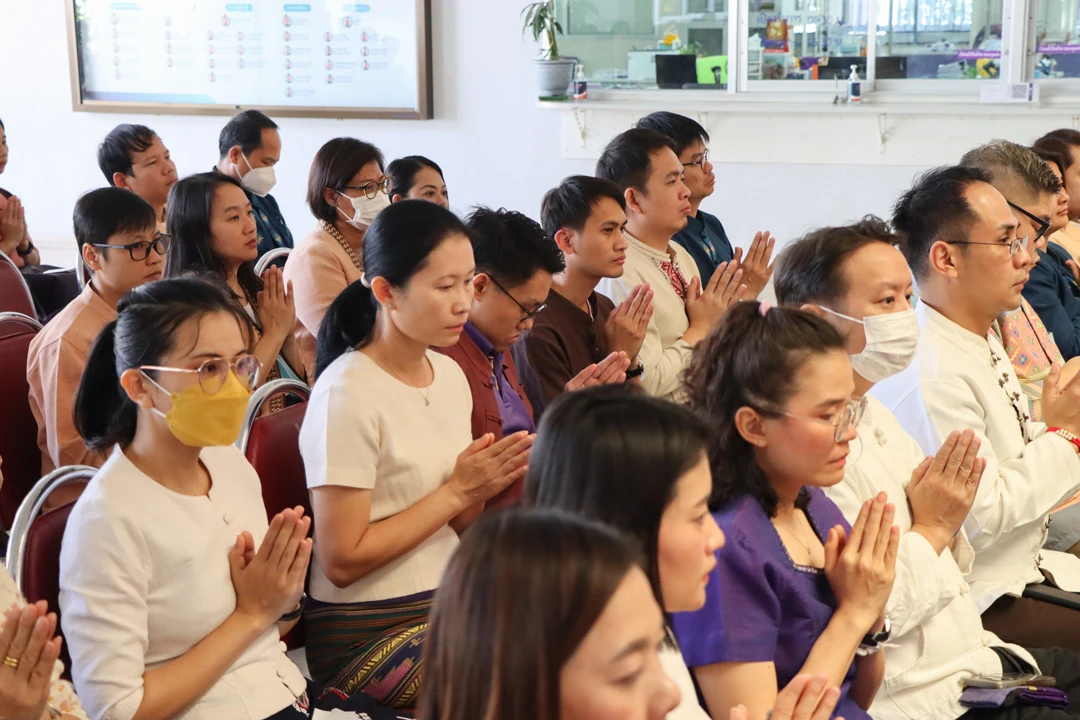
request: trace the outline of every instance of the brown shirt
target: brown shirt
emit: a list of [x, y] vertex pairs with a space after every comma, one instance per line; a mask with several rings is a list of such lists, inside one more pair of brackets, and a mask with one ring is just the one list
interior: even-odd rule
[[46, 474], [59, 467], [78, 464], [100, 467], [107, 458], [89, 450], [75, 428], [73, 416], [74, 397], [81, 380], [91, 346], [103, 328], [117, 317], [116, 311], [97, 294], [89, 282], [80, 294], [49, 322], [34, 339], [29, 348], [27, 370], [30, 406], [38, 425], [38, 442], [42, 455], [42, 473]]
[[302, 239], [288, 257], [283, 272], [285, 282], [292, 282], [296, 316], [294, 335], [300, 357], [309, 384], [314, 381], [314, 375], [317, 335], [324, 316], [330, 305], [347, 286], [361, 277], [362, 272], [355, 265], [336, 239], [319, 226]]
[[609, 353], [605, 331], [605, 325], [615, 306], [609, 298], [594, 291], [588, 299], [593, 317], [553, 289], [547, 300], [547, 306], [536, 318], [532, 329], [523, 336], [523, 342], [531, 372], [526, 374], [526, 386], [534, 406], [534, 414], [538, 418], [546, 405], [565, 392], [565, 384], [590, 365], [602, 361]]

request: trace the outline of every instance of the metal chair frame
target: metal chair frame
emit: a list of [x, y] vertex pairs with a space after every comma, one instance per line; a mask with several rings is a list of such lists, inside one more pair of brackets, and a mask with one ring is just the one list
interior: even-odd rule
[[288, 379], [279, 379], [266, 383], [257, 389], [250, 398], [244, 419], [241, 434], [236, 443], [236, 447], [246, 455], [252, 424], [262, 411], [264, 404], [272, 398], [280, 394], [293, 394], [307, 401], [310, 397], [311, 391], [310, 387], [299, 381]]
[[5, 253], [0, 253], [0, 262], [7, 263], [15, 273], [30, 302], [30, 305], [34, 312], [33, 319], [38, 322], [36, 307], [33, 296], [25, 279], [19, 269], [11, 259]]
[[52, 492], [69, 484], [91, 480], [99, 469], [88, 466], [75, 465], [58, 468], [38, 481], [21, 503], [16, 514], [9, 537], [6, 560], [6, 566], [21, 595], [25, 595], [22, 574], [25, 567], [25, 556], [27, 539], [33, 522], [41, 515], [41, 511], [46, 501]]
[[281, 258], [287, 258], [291, 252], [291, 248], [280, 247], [269, 251], [259, 258], [254, 268], [256, 276], [261, 276], [262, 274], [272, 262]]
[[36, 331], [40, 331], [44, 326], [36, 319], [19, 312], [8, 311], [10, 312], [0, 312], [0, 324], [7, 322], [12, 322], [24, 325], [27, 327]]

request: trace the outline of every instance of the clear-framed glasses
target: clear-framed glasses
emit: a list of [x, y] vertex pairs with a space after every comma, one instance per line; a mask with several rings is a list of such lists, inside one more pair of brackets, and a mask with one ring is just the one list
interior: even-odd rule
[[[1022, 249], [1027, 249], [1029, 241], [1027, 236], [1014, 238], [1007, 246], [1009, 249], [1010, 254], [1014, 255]], [[1006, 247], [1006, 244], [1001, 242], [987, 242], [965, 241], [946, 241], [950, 244], [959, 245], [980, 245]]]
[[196, 373], [198, 377], [198, 382], [203, 391], [208, 395], [212, 395], [218, 392], [224, 387], [230, 368], [234, 372], [241, 384], [249, 390], [253, 390], [257, 383], [262, 367], [262, 363], [256, 356], [248, 354], [240, 357], [233, 361], [229, 361], [223, 358], [211, 358], [203, 362], [198, 369], [190, 369], [159, 366], [140, 366], [139, 370], [148, 371], [183, 373]]
[[547, 307], [547, 303], [540, 303], [530, 310], [521, 303], [493, 277], [488, 275], [494, 285], [515, 303], [520, 308], [524, 315], [520, 322], [525, 322], [534, 318]]
[[172, 236], [168, 234], [158, 234], [153, 241], [141, 241], [125, 245], [92, 243], [93, 247], [109, 249], [119, 249], [126, 250], [132, 260], [138, 262], [146, 260], [149, 256], [152, 249], [159, 255], [165, 255], [171, 247], [172, 241]]
[[367, 199], [374, 199], [380, 191], [389, 195], [391, 190], [392, 180], [389, 176], [385, 176], [376, 181], [369, 181], [356, 185], [347, 185], [342, 190], [358, 190], [364, 192]]
[[850, 428], [859, 424], [867, 406], [867, 396], [849, 401], [836, 417], [830, 420], [785, 412], [777, 413], [789, 417], [807, 420], [834, 427], [834, 441], [838, 443], [842, 441]]
[[690, 162], [681, 164], [685, 167], [699, 166], [704, 172], [706, 163], [709, 161], [710, 152], [707, 148], [700, 160]]
[[1038, 229], [1033, 239], [1035, 243], [1044, 236], [1051, 226], [1051, 221], [1038, 217], [1015, 204], [1007, 201], [1010, 207], [1024, 215], [1032, 221]]

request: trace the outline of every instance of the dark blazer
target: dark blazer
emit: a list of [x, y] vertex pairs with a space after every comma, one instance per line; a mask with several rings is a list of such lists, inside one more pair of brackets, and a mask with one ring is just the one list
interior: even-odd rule
[[1065, 262], [1071, 258], [1067, 251], [1054, 243], [1049, 243], [1045, 252], [1039, 250], [1039, 261], [1033, 269], [1022, 293], [1041, 319], [1061, 351], [1065, 361], [1080, 355], [1080, 293]]

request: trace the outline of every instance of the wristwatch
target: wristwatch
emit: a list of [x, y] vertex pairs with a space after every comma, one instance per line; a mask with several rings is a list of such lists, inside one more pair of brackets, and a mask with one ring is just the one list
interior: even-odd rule
[[302, 614], [306, 604], [307, 597], [306, 593], [302, 593], [300, 599], [298, 607], [292, 611], [280, 617], [278, 622], [291, 622], [300, 618]]
[[885, 616], [883, 628], [879, 633], [868, 633], [856, 651], [856, 654], [861, 657], [870, 656], [880, 651], [891, 636], [891, 625], [887, 615]]
[[36, 249], [31, 240], [27, 239], [27, 247], [25, 251], [20, 249], [16, 248], [16, 253], [21, 257], [27, 257], [31, 255]]
[[625, 374], [628, 379], [633, 378], [637, 378], [643, 376], [645, 371], [644, 367], [642, 363], [639, 359], [635, 368], [627, 370]]

